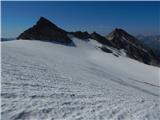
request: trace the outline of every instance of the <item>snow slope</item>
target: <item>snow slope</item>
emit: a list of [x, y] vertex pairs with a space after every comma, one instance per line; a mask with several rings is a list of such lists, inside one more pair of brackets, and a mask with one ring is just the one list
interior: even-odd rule
[[2, 49], [2, 79], [1, 83], [2, 91], [1, 95], [2, 99], [2, 120], [57, 120], [160, 120], [160, 91], [159, 74], [160, 68], [149, 66], [123, 56], [117, 57], [112, 54], [102, 52], [98, 47], [100, 44], [95, 41], [86, 42], [72, 37], [76, 47], [62, 45], [39, 41], [22, 40], [6, 42], [1, 43]]

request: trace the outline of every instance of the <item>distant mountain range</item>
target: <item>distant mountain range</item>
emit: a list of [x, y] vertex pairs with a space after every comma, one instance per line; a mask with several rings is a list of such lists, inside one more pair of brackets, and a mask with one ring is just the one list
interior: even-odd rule
[[137, 38], [146, 46], [152, 49], [155, 54], [160, 58], [160, 35], [148, 36], [138, 35]]
[[17, 39], [21, 39], [38, 40], [54, 42], [67, 45], [74, 44], [72, 40], [70, 38], [71, 35], [84, 41], [95, 40], [103, 45], [99, 48], [104, 52], [113, 53], [113, 52], [111, 48], [117, 49], [115, 50], [119, 51], [123, 50], [127, 56], [133, 59], [137, 60], [146, 64], [159, 66], [160, 60], [160, 59], [150, 47], [148, 47], [147, 43], [143, 42], [145, 41], [141, 39], [139, 40], [135, 37], [131, 35], [125, 31], [117, 28], [114, 30], [109, 34], [105, 36], [101, 36], [101, 35], [95, 32], [94, 32], [90, 34], [86, 31], [84, 32], [80, 31], [74, 32], [69, 32], [62, 29], [58, 27], [50, 21], [43, 17], [41, 17], [34, 26], [28, 29], [22, 33], [17, 37]]

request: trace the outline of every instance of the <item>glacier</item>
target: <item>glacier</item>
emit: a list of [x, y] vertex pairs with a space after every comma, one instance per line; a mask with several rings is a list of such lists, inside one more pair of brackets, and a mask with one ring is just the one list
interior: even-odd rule
[[93, 40], [87, 41], [80, 40], [76, 38], [72, 38], [75, 44], [75, 47], [34, 40], [18, 40], [5, 42], [1, 42], [2, 73], [1, 88], [1, 119], [4, 120], [160, 120], [160, 68], [144, 64], [129, 58], [124, 55], [117, 57], [112, 54], [103, 52], [99, 48], [100, 44]]

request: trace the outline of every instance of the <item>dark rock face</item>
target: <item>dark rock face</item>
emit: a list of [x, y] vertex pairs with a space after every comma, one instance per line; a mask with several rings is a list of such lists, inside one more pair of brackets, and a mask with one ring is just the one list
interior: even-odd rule
[[129, 57], [142, 62], [146, 64], [159, 65], [160, 61], [159, 60], [150, 49], [142, 45], [140, 41], [123, 30], [121, 29], [116, 29], [107, 36], [105, 37], [109, 40], [114, 44], [115, 48], [120, 49], [118, 50], [123, 49], [124, 49], [128, 57]]
[[141, 42], [138, 42], [140, 41], [136, 38], [132, 36], [125, 31], [121, 29], [117, 29], [117, 27], [115, 30], [105, 37], [109, 40], [113, 42], [112, 43], [116, 44], [116, 47], [120, 49], [125, 47], [127, 43], [128, 44], [132, 44], [133, 46], [133, 44], [137, 46], [137, 47], [141, 47], [142, 46]]
[[105, 52], [110, 53], [114, 53], [112, 51], [107, 48], [103, 46], [100, 48], [100, 49]]
[[111, 47], [115, 46], [107, 39], [99, 34], [95, 32], [94, 31], [91, 35], [91, 38], [104, 45], [113, 46]]
[[89, 37], [90, 39], [91, 37], [89, 33], [85, 31], [85, 32], [78, 31], [76, 32], [71, 32], [69, 33], [80, 39], [88, 41]]
[[66, 44], [70, 43], [73, 41], [67, 36], [67, 32], [58, 27], [54, 24], [45, 18], [43, 17], [41, 17], [37, 23], [32, 27], [20, 34], [17, 38], [17, 39], [21, 39], [40, 40], [46, 41], [55, 42]]

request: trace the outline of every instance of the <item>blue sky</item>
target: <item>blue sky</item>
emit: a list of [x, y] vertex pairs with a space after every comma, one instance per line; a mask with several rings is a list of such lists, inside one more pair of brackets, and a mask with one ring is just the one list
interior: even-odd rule
[[85, 1], [77, 2], [67, 2], [58, 1], [60, 2], [53, 1], [47, 2], [21, 1], [15, 1], [11, 2], [2, 2], [2, 15], [1, 13], [2, 19], [2, 37], [16, 37], [22, 32], [32, 26], [38, 20], [41, 15], [47, 18], [63, 29], [70, 31], [75, 31], [79, 30], [92, 32], [95, 31], [103, 35], [105, 35], [112, 31], [115, 28], [121, 28], [125, 30], [134, 35], [141, 34], [147, 35], [154, 34], [158, 34], [160, 25], [160, 2], [113, 2], [115, 1], [109, 2], [105, 1], [101, 2], [89, 2]]

